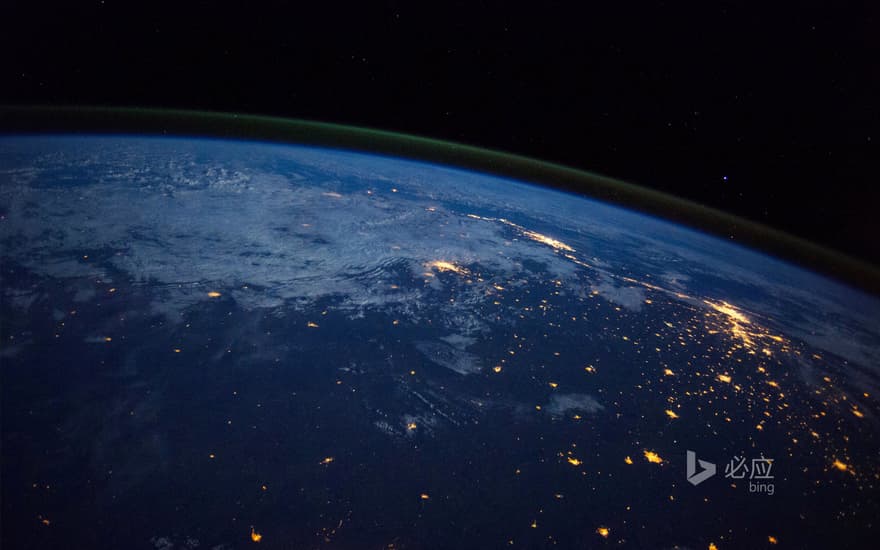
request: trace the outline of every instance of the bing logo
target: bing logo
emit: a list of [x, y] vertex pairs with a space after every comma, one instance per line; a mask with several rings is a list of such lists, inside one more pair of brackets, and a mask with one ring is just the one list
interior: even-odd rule
[[[688, 450], [687, 455], [686, 474], [688, 482], [695, 486], [715, 475], [716, 471], [716, 467], [715, 464], [702, 460], [698, 460], [694, 451]], [[702, 469], [698, 474], [696, 469], [697, 465], [697, 461]]]

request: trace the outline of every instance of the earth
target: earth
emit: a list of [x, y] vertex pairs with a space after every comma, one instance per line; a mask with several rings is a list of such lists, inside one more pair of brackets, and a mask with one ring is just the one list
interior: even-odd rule
[[680, 225], [573, 194], [453, 167], [349, 151], [282, 144], [194, 138], [79, 135], [0, 138], [2, 518], [2, 548], [453, 548], [630, 547], [669, 548], [852, 547], [877, 539], [880, 516], [880, 375], [880, 300], [800, 267]]

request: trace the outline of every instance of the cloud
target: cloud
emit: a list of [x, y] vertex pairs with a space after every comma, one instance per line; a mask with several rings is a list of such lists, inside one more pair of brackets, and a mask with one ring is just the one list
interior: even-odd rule
[[480, 371], [482, 367], [481, 363], [478, 357], [472, 354], [447, 344], [439, 342], [425, 341], [417, 341], [414, 346], [427, 358], [431, 361], [437, 364], [460, 374], [465, 375], [476, 373]]
[[620, 305], [628, 310], [637, 311], [641, 311], [645, 298], [645, 291], [643, 288], [631, 286], [616, 286], [611, 280], [605, 279], [601, 283], [591, 286], [591, 290], [596, 291], [602, 296], [613, 303]]
[[563, 394], [561, 395], [553, 395], [548, 403], [543, 409], [553, 415], [563, 415], [571, 411], [577, 411], [589, 413], [595, 413], [605, 408], [592, 396], [585, 394]]

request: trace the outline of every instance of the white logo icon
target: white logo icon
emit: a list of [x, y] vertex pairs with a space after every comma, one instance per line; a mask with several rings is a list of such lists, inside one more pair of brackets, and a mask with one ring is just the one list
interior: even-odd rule
[[[687, 479], [691, 484], [695, 486], [701, 483], [716, 474], [716, 468], [715, 464], [702, 460], [698, 460], [694, 451], [687, 450], [687, 460], [686, 469]], [[696, 462], [699, 462], [699, 464], [702, 469], [698, 474], [696, 470]]]

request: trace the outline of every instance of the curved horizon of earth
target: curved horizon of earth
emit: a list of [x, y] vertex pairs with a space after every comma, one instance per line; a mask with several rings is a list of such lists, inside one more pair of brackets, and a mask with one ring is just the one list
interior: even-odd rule
[[[233, 548], [247, 546], [419, 547], [574, 546], [728, 547], [852, 545], [877, 535], [880, 511], [877, 397], [880, 386], [880, 299], [796, 266], [686, 227], [598, 201], [504, 178], [434, 164], [332, 149], [211, 139], [119, 136], [8, 136], [0, 138], [0, 332], [3, 547]], [[717, 475], [693, 485], [686, 452], [717, 465]]]

